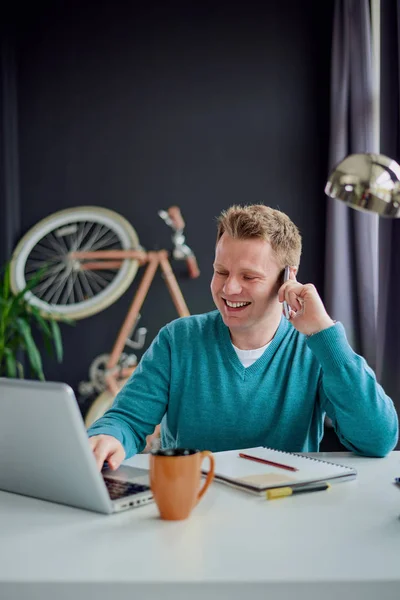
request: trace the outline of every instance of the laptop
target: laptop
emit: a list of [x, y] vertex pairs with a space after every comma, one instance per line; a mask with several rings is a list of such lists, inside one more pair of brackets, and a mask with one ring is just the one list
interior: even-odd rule
[[154, 500], [149, 485], [149, 475], [147, 470], [122, 465], [116, 472], [106, 468], [100, 473], [97, 468], [95, 459], [89, 444], [86, 429], [72, 388], [65, 383], [45, 382], [0, 378], [0, 490], [6, 491], [106, 514], [114, 513], [144, 505]]

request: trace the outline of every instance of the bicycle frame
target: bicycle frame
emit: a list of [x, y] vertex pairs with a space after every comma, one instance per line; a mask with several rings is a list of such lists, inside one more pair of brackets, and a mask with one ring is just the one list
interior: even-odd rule
[[164, 249], [157, 251], [118, 250], [83, 252], [77, 252], [71, 253], [71, 258], [81, 261], [95, 259], [91, 262], [84, 262], [80, 263], [80, 269], [85, 270], [118, 269], [124, 259], [137, 260], [141, 266], [147, 264], [146, 269], [115, 342], [106, 367], [106, 374], [105, 378], [108, 390], [115, 396], [119, 392], [118, 379], [125, 379], [129, 377], [136, 367], [121, 369], [117, 376], [115, 369], [134, 325], [137, 321], [140, 310], [144, 302], [158, 268], [161, 268], [170, 295], [179, 316], [182, 317], [190, 315], [189, 311], [176, 278], [171, 267], [168, 257], [168, 251]]

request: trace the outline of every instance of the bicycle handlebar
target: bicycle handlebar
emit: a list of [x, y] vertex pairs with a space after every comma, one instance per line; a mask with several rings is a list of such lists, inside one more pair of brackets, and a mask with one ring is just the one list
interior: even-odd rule
[[189, 277], [194, 279], [195, 278], [199, 277], [200, 273], [200, 271], [198, 265], [197, 260], [194, 254], [193, 253], [187, 257], [186, 260], [187, 267], [188, 269]]
[[188, 272], [190, 278], [199, 278], [200, 272], [196, 258], [192, 251], [185, 243], [185, 239], [183, 232], [185, 226], [185, 222], [183, 218], [179, 207], [175, 205], [168, 208], [167, 211], [159, 211], [159, 216], [174, 230], [173, 239], [175, 249], [174, 250], [174, 257], [186, 261]]
[[180, 210], [178, 206], [172, 206], [167, 209], [167, 211], [169, 216], [175, 229], [178, 230], [183, 230], [185, 226], [185, 222], [183, 218]]

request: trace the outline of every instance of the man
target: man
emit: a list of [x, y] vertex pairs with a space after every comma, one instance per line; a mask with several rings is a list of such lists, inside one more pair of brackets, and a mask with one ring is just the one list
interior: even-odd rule
[[[392, 401], [386, 395], [363, 358], [354, 353], [347, 342], [343, 326], [330, 318], [314, 286], [297, 282], [296, 277], [301, 251], [301, 237], [296, 227], [284, 213], [262, 205], [234, 206], [220, 215], [211, 292], [218, 311], [176, 320], [161, 329], [130, 379], [118, 395], [112, 408], [89, 429], [90, 442], [100, 469], [106, 459], [113, 470], [126, 458], [144, 449], [146, 438], [160, 421], [163, 447], [187, 447], [217, 451], [264, 445], [286, 451], [318, 451], [322, 437], [325, 413], [329, 416], [342, 443], [356, 453], [373, 456], [384, 456], [396, 445], [398, 437], [398, 420]], [[290, 322], [281, 314], [284, 299], [290, 307]], [[283, 284], [283, 275], [286, 264], [290, 266], [290, 279]]]

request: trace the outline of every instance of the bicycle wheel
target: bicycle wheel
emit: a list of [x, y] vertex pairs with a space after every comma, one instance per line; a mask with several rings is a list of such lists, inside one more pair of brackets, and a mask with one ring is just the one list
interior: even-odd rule
[[31, 277], [41, 268], [47, 267], [44, 276], [34, 288], [26, 293], [25, 299], [45, 313], [50, 313], [55, 317], [66, 317], [76, 320], [84, 318], [99, 312], [115, 302], [125, 291], [135, 277], [138, 267], [138, 261], [129, 259], [123, 260], [119, 269], [83, 270], [79, 261], [70, 258], [70, 252], [85, 251], [130, 249], [139, 249], [139, 241], [136, 231], [126, 219], [114, 211], [94, 206], [86, 206], [67, 209], [54, 213], [38, 223], [23, 236], [13, 253], [10, 272], [11, 286], [14, 293], [22, 291]]
[[88, 428], [97, 420], [102, 417], [107, 410], [112, 406], [115, 396], [107, 389], [100, 394], [92, 403], [89, 408], [87, 412], [84, 420], [86, 429]]

